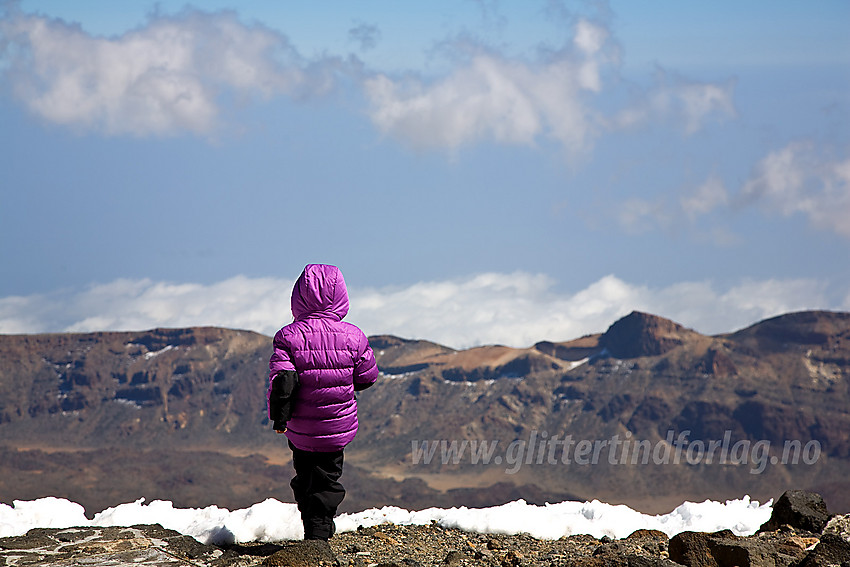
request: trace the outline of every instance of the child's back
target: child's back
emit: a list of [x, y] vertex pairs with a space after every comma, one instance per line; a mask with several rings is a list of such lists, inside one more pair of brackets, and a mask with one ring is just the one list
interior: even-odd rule
[[[311, 264], [306, 267], [293, 288], [291, 306], [295, 321], [281, 329], [274, 337], [274, 350], [269, 363], [269, 415], [278, 431], [283, 424], [292, 449], [296, 475], [291, 484], [305, 524], [305, 538], [327, 539], [334, 532], [332, 519], [345, 493], [338, 481], [342, 471], [342, 449], [355, 438], [358, 427], [355, 392], [371, 386], [377, 379], [378, 369], [366, 336], [358, 327], [342, 320], [348, 311], [349, 305], [347, 290], [340, 270], [335, 266]], [[284, 425], [276, 414], [276, 399], [288, 373], [296, 373], [299, 386], [294, 394], [291, 417]]]

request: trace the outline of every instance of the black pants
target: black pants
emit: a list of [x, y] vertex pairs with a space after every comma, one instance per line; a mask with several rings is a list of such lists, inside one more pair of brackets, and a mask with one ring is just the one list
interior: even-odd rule
[[343, 451], [327, 452], [311, 452], [298, 449], [290, 442], [289, 446], [293, 453], [293, 463], [296, 473], [290, 484], [304, 524], [305, 539], [328, 539], [334, 534], [335, 528], [333, 518], [345, 495], [345, 490], [339, 481], [343, 466]]

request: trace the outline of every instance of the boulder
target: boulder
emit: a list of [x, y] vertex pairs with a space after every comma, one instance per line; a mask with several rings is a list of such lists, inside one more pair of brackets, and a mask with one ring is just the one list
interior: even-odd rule
[[266, 567], [338, 567], [339, 563], [328, 542], [321, 540], [305, 540], [286, 544], [283, 549], [265, 558], [262, 564]]
[[806, 556], [796, 567], [833, 567], [837, 566], [846, 567], [850, 566], [850, 543], [837, 534], [830, 533], [823, 535], [815, 548], [810, 552]]
[[685, 531], [678, 534], [669, 540], [668, 549], [670, 559], [675, 562], [688, 567], [719, 567], [710, 549], [709, 544], [712, 534], [708, 533], [700, 532]]
[[830, 518], [826, 504], [820, 494], [801, 490], [793, 490], [784, 492], [774, 506], [770, 519], [760, 527], [759, 532], [772, 531], [778, 530], [781, 526], [786, 525], [813, 533], [822, 533]]
[[779, 538], [771, 536], [761, 537], [742, 537], [734, 535], [729, 529], [714, 533], [684, 532], [672, 537], [668, 546], [670, 559], [688, 567], [724, 567], [728, 566], [745, 567], [790, 567], [806, 555], [805, 549], [790, 542], [785, 538]]
[[850, 514], [838, 515], [832, 517], [823, 531], [824, 535], [830, 534], [835, 535], [847, 542], [850, 543]]

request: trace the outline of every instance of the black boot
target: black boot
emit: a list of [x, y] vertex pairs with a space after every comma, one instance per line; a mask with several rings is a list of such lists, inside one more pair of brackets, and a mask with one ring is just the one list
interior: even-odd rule
[[327, 541], [335, 534], [335, 525], [332, 518], [328, 517], [318, 517], [317, 516], [302, 518], [304, 529], [304, 540], [322, 540]]

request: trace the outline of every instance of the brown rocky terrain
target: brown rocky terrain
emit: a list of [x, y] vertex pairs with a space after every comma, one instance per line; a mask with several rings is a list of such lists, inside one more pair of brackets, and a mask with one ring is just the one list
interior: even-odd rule
[[[370, 337], [383, 374], [377, 385], [359, 395], [361, 432], [346, 453], [346, 511], [387, 503], [412, 508], [458, 504], [485, 506], [520, 498], [533, 502], [598, 499], [655, 513], [668, 511], [685, 500], [738, 498], [747, 493], [763, 502], [786, 489], [813, 489], [823, 494], [837, 513], [850, 509], [850, 313], [804, 312], [779, 316], [733, 333], [707, 337], [661, 317], [635, 312], [612, 324], [606, 332], [566, 342], [542, 342], [525, 349], [491, 346], [458, 351], [433, 343], [386, 336]], [[271, 432], [263, 411], [270, 338], [251, 332], [211, 328], [191, 328], [139, 332], [0, 336], [0, 502], [54, 495], [81, 502], [91, 512], [142, 496], [172, 500], [177, 506], [246, 507], [268, 496], [288, 500], [288, 453], [281, 439]], [[422, 451], [425, 442], [438, 442], [429, 463]]]
[[[484, 358], [484, 349], [413, 356], [377, 390], [361, 401], [364, 430], [357, 457], [403, 476], [417, 475], [437, 486], [446, 478], [482, 479], [507, 478], [548, 488], [558, 487], [579, 497], [626, 503], [649, 512], [665, 512], [684, 500], [725, 499], [747, 494], [763, 501], [788, 488], [811, 488], [823, 492], [838, 510], [850, 510], [850, 486], [847, 482], [850, 424], [850, 313], [804, 312], [770, 319], [734, 333], [708, 337], [649, 314], [634, 313], [614, 323], [605, 333], [563, 343], [539, 343], [530, 349], [513, 349], [511, 358], [503, 347], [489, 365], [479, 364], [474, 372], [465, 369], [466, 360]], [[440, 446], [430, 464], [412, 462], [412, 440], [459, 440], [499, 441], [490, 464], [472, 463], [470, 452], [456, 462], [440, 460]], [[546, 442], [569, 435], [573, 441], [606, 442], [595, 463], [580, 464], [573, 450], [571, 462], [565, 465], [562, 448]], [[636, 444], [659, 450], [669, 438], [675, 443], [684, 431], [693, 448], [689, 462], [687, 452], [659, 464]], [[728, 448], [740, 441], [737, 459], [722, 459], [719, 448], [709, 460], [708, 447], [728, 439]], [[511, 443], [526, 450], [519, 466], [506, 466]], [[374, 341], [387, 352], [407, 348], [395, 339]], [[807, 447], [821, 452], [807, 465], [801, 451]], [[613, 442], [621, 443], [612, 454]]]

